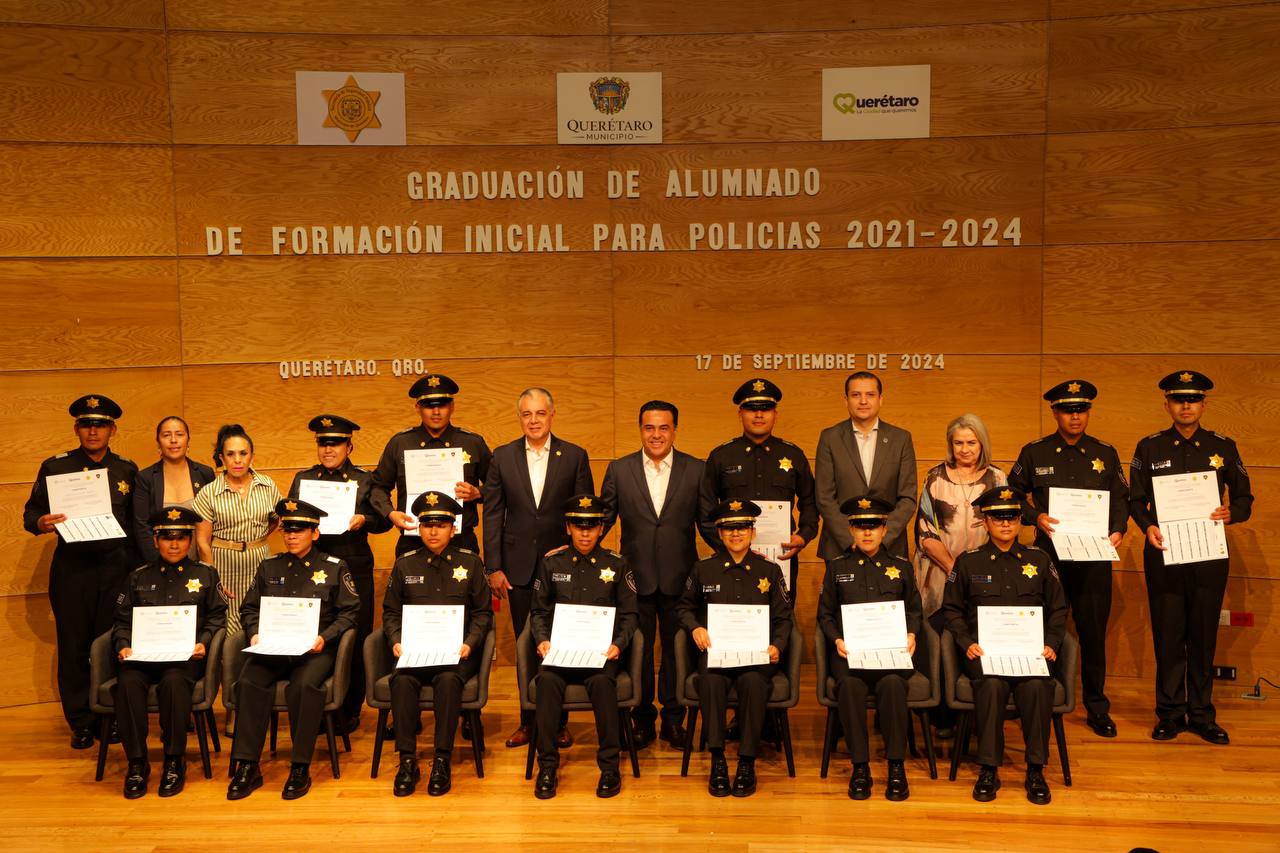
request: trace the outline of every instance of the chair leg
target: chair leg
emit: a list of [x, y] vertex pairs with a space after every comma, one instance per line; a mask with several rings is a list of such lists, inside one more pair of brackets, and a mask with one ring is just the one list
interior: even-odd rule
[[1065, 733], [1062, 714], [1053, 714], [1053, 721], [1057, 746], [1065, 785], [1069, 787], [1072, 786], [1072, 778], [1070, 770]]
[[333, 778], [338, 780], [340, 777], [339, 756], [336, 741], [335, 712], [330, 712], [325, 714], [327, 743], [330, 755]]
[[203, 712], [195, 712], [193, 715], [201, 756], [203, 773], [206, 779], [212, 779], [212, 772], [206, 726], [206, 720]]
[[385, 730], [389, 709], [383, 708], [379, 709], [376, 727], [374, 749], [372, 759], [370, 778], [375, 780], [378, 776], [381, 757], [385, 736]]
[[480, 713], [477, 709], [466, 713], [471, 722], [472, 732], [472, 737], [471, 741], [473, 757], [478, 778], [484, 778], [483, 749], [483, 743], [481, 730]]
[[345, 752], [351, 753], [351, 743], [348, 731], [348, 721], [345, 714], [340, 707], [337, 713], [337, 718], [340, 724], [341, 738], [343, 742]]
[[623, 742], [628, 750], [631, 762], [633, 777], [638, 779], [640, 774], [637, 751], [630, 725], [630, 717], [627, 709], [619, 709], [619, 719], [620, 731]]
[[[698, 705], [694, 705], [689, 708], [688, 722], [683, 753], [681, 771], [681, 776], [685, 778], [688, 774], [692, 745], [697, 726], [699, 707]], [[704, 727], [704, 737], [705, 735], [705, 725]]]
[[967, 737], [967, 731], [970, 721], [970, 712], [962, 711], [959, 717], [952, 747], [952, 759], [949, 776], [949, 781], [956, 781], [958, 767]]
[[820, 778], [825, 779], [828, 777], [831, 755], [833, 748], [834, 719], [836, 714], [835, 709], [828, 707], [827, 711], [825, 727], [823, 739], [823, 747], [820, 772]]
[[475, 712], [473, 726], [473, 743], [478, 741], [480, 754], [484, 755], [487, 750], [482, 712], [478, 708]]
[[776, 713], [778, 726], [782, 741], [789, 777], [794, 778], [796, 774], [788, 714], [787, 709], [779, 709]]
[[105, 766], [109, 742], [110, 722], [113, 718], [113, 715], [103, 714], [100, 718], [99, 747], [97, 764], [95, 777], [95, 781], [101, 781], [104, 776]]
[[920, 720], [922, 733], [925, 743], [926, 754], [928, 761], [930, 772], [930, 778], [936, 780], [938, 777], [937, 773], [936, 756], [928, 709], [924, 709], [918, 712]]
[[908, 728], [907, 732], [908, 740], [908, 747], [909, 753], [914, 760], [920, 757], [916, 742], [914, 722], [909, 711], [908, 716]]
[[203, 712], [207, 720], [207, 727], [211, 737], [214, 753], [221, 754], [221, 745], [216, 718], [212, 707]]
[[525, 776], [526, 780], [532, 779], [535, 754], [535, 746], [537, 731], [536, 721], [530, 728], [530, 738], [527, 749]]
[[278, 723], [278, 712], [273, 710], [271, 714], [270, 731], [270, 751], [273, 758], [275, 756], [277, 749]]

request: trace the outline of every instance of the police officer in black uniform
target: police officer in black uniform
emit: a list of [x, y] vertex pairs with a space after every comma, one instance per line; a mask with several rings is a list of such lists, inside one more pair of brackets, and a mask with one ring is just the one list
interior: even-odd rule
[[390, 679], [396, 746], [401, 760], [393, 784], [393, 794], [400, 797], [412, 795], [421, 776], [416, 757], [416, 735], [420, 722], [420, 695], [423, 685], [431, 685], [435, 721], [434, 754], [427, 794], [440, 797], [451, 789], [451, 757], [460, 714], [464, 685], [479, 672], [483, 643], [492, 626], [492, 601], [482, 561], [476, 553], [453, 544], [455, 518], [464, 510], [456, 500], [441, 492], [429, 491], [416, 498], [411, 509], [417, 520], [421, 547], [398, 557], [390, 576], [383, 602], [383, 630], [393, 656], [402, 656], [402, 622], [404, 605], [446, 605], [463, 607], [463, 636], [457, 665], [397, 668]]
[[[145, 796], [150, 770], [147, 753], [149, 687], [156, 685], [164, 756], [159, 796], [168, 798], [182, 791], [185, 781], [185, 753], [194, 685], [204, 674], [205, 662], [214, 634], [226, 626], [226, 603], [219, 591], [219, 577], [215, 567], [187, 558], [196, 526], [202, 519], [194, 510], [178, 505], [164, 507], [149, 516], [157, 558], [131, 572], [122, 591], [118, 596], [112, 642], [119, 661], [117, 681], [113, 689], [113, 702], [128, 763], [123, 792], [126, 800]], [[190, 658], [182, 661], [133, 662], [132, 629], [134, 607], [172, 607], [195, 608], [195, 634]]]
[[[370, 504], [399, 529], [411, 531], [415, 528], [406, 503], [411, 496], [406, 490], [404, 451], [437, 448], [461, 448], [464, 455], [464, 480], [457, 484], [454, 496], [463, 506], [461, 533], [453, 539], [457, 546], [479, 553], [475, 529], [479, 517], [476, 504], [483, 500], [479, 487], [486, 477], [492, 452], [480, 435], [453, 425], [454, 397], [460, 390], [455, 381], [441, 374], [428, 374], [415, 382], [409, 392], [422, 423], [397, 433], [389, 440], [373, 473], [373, 484], [370, 495]], [[402, 536], [396, 547], [397, 557], [420, 546], [416, 536]], [[397, 491], [396, 504], [391, 503], [390, 494], [393, 488]]]
[[[365, 638], [372, 632], [375, 597], [373, 587], [374, 556], [368, 542], [368, 535], [382, 533], [391, 528], [391, 523], [371, 506], [372, 474], [351, 463], [350, 456], [354, 449], [353, 434], [361, 426], [346, 418], [332, 414], [321, 414], [310, 420], [308, 427], [315, 435], [319, 463], [296, 474], [289, 492], [290, 498], [300, 498], [301, 481], [310, 480], [349, 485], [355, 493], [355, 511], [342, 534], [320, 534], [315, 547], [329, 555], [343, 559], [350, 571], [361, 603], [357, 623], [356, 648], [362, 649]], [[363, 654], [355, 654], [352, 663], [350, 684], [342, 705], [342, 715], [348, 732], [358, 727], [365, 691]]]
[[885, 798], [893, 802], [908, 799], [909, 789], [904, 765], [910, 719], [907, 704], [907, 683], [914, 669], [851, 669], [846, 663], [848, 654], [842, 616], [842, 605], [893, 601], [902, 602], [907, 634], [907, 654], [913, 656], [922, 620], [922, 603], [910, 561], [882, 549], [888, 516], [895, 506], [869, 494], [847, 500], [840, 508], [848, 518], [854, 545], [837, 559], [827, 561], [818, 607], [817, 621], [835, 654], [827, 654], [833, 665], [829, 668], [837, 684], [839, 714], [853, 765], [848, 794], [853, 800], [869, 799], [872, 789], [866, 703], [869, 690], [875, 690], [877, 714], [884, 739], [888, 770]]
[[[720, 531], [721, 545], [717, 553], [693, 565], [677, 608], [681, 626], [690, 633], [699, 651], [697, 686], [707, 744], [712, 758], [708, 789], [713, 796], [749, 797], [757, 790], [754, 766], [772, 678], [793, 629], [793, 615], [779, 565], [750, 551], [755, 519], [762, 512], [759, 506], [750, 501], [728, 500], [717, 507], [710, 516]], [[708, 604], [768, 605], [770, 626], [767, 664], [740, 667], [709, 669], [706, 651], [715, 641], [706, 628]], [[738, 767], [731, 786], [724, 752], [727, 697], [731, 685], [736, 690], [741, 738]]]
[[1130, 514], [1145, 536], [1144, 563], [1156, 658], [1156, 712], [1159, 719], [1151, 735], [1154, 740], [1170, 740], [1188, 728], [1210, 743], [1224, 745], [1230, 741], [1227, 733], [1216, 721], [1216, 711], [1212, 701], [1212, 670], [1219, 616], [1227, 582], [1229, 561], [1225, 558], [1170, 565], [1164, 563], [1165, 540], [1152, 487], [1153, 477], [1198, 472], [1214, 475], [1223, 502], [1209, 517], [1224, 524], [1242, 523], [1250, 518], [1253, 500], [1249, 477], [1234, 440], [1199, 426], [1214, 382], [1198, 371], [1186, 370], [1168, 374], [1158, 385], [1165, 394], [1165, 408], [1174, 423], [1166, 430], [1147, 436], [1138, 443], [1131, 465]]
[[[997, 769], [1003, 760], [1005, 707], [1011, 692], [1020, 717], [1025, 746], [1027, 770], [1024, 784], [1029, 802], [1044, 806], [1052, 797], [1042, 769], [1048, 758], [1048, 741], [1055, 687], [1053, 665], [1064, 637], [1068, 608], [1063, 589], [1048, 554], [1035, 547], [1018, 544], [1019, 518], [1024, 508], [1025, 494], [1010, 486], [997, 486], [984, 492], [972, 505], [982, 511], [989, 536], [989, 542], [958, 557], [947, 580], [942, 607], [945, 622], [963, 656], [962, 665], [973, 686], [980, 772], [972, 794], [979, 803], [993, 801], [1000, 786]], [[1050, 676], [1012, 677], [985, 675], [980, 660], [984, 653], [978, 638], [978, 608], [985, 606], [1042, 607], [1044, 644], [1043, 656], [1049, 664]]]
[[635, 580], [622, 555], [599, 546], [607, 510], [599, 498], [591, 494], [578, 494], [566, 501], [563, 508], [570, 543], [541, 558], [534, 577], [530, 621], [530, 628], [538, 655], [544, 658], [550, 651], [556, 604], [582, 605], [615, 608], [611, 639], [602, 668], [566, 668], [541, 665], [536, 680], [535, 738], [540, 770], [535, 786], [535, 797], [545, 800], [555, 796], [560, 755], [557, 740], [566, 688], [571, 683], [584, 685], [592, 702], [598, 738], [597, 764], [601, 772], [596, 791], [598, 798], [615, 797], [621, 790], [621, 776], [619, 772], [620, 734], [616, 681], [622, 658], [636, 630], [638, 615]]
[[116, 421], [122, 414], [121, 407], [103, 394], [90, 394], [73, 401], [67, 410], [75, 420], [74, 430], [80, 442], [78, 447], [45, 460], [39, 469], [23, 514], [23, 527], [34, 535], [52, 533], [65, 516], [50, 511], [47, 476], [89, 471], [108, 480], [112, 512], [124, 535], [116, 538], [83, 542], [66, 542], [60, 535], [50, 564], [49, 595], [55, 622], [57, 649], [57, 681], [63, 713], [72, 731], [71, 747], [85, 750], [93, 745], [95, 717], [89, 706], [89, 651], [94, 638], [111, 628], [116, 596], [127, 573], [140, 562], [126, 531], [132, 530], [132, 492], [138, 468], [133, 462], [110, 451], [109, 442], [116, 432]]
[[259, 761], [272, 711], [277, 681], [287, 680], [286, 696], [292, 744], [292, 766], [281, 796], [289, 801], [304, 796], [311, 787], [309, 768], [326, 698], [322, 685], [333, 671], [340, 637], [347, 630], [355, 627], [359, 605], [354, 583], [344, 561], [313, 548], [324, 511], [304, 501], [287, 498], [276, 503], [275, 514], [280, 518], [286, 550], [262, 561], [241, 606], [241, 623], [249, 646], [258, 644], [259, 613], [262, 596], [317, 599], [320, 612], [317, 637], [311, 651], [297, 656], [248, 654], [237, 685], [237, 724], [231, 758], [232, 778], [226, 795], [231, 801], [246, 797], [263, 784]]
[[1060, 558], [1050, 538], [1060, 520], [1050, 515], [1049, 488], [1054, 487], [1101, 491], [1109, 494], [1108, 532], [1112, 546], [1119, 546], [1128, 524], [1128, 488], [1115, 447], [1086, 433], [1096, 387], [1085, 379], [1072, 379], [1054, 386], [1043, 395], [1059, 428], [1052, 434], [1024, 446], [1008, 478], [1009, 485], [1028, 494], [1022, 521], [1036, 528], [1035, 545], [1050, 555], [1058, 569], [1070, 605], [1081, 647], [1081, 676], [1087, 725], [1100, 737], [1113, 738], [1118, 732], [1109, 711], [1110, 703], [1105, 694], [1106, 658], [1106, 633], [1112, 601], [1112, 561], [1065, 561]]

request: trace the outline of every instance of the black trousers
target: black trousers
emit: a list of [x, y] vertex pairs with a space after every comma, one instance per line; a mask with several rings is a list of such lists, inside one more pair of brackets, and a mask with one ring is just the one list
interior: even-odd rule
[[480, 651], [473, 650], [469, 657], [452, 666], [396, 669], [390, 679], [392, 710], [397, 751], [403, 755], [416, 755], [416, 734], [421, 715], [420, 697], [422, 686], [431, 684], [435, 724], [434, 748], [437, 755], [451, 755], [460, 716], [463, 690], [466, 682], [478, 673], [480, 666]]
[[1011, 693], [1019, 714], [1025, 745], [1025, 759], [1028, 764], [1045, 765], [1048, 759], [1048, 744], [1056, 680], [1052, 675], [1055, 666], [1049, 664], [1051, 677], [1010, 678], [982, 675], [980, 659], [964, 660], [963, 667], [973, 686], [975, 707], [974, 719], [978, 737], [978, 759], [980, 764], [998, 767], [1003, 763], [1005, 709]]
[[1149, 545], [1144, 550], [1144, 566], [1151, 617], [1156, 660], [1156, 713], [1160, 719], [1180, 719], [1185, 713], [1191, 724], [1201, 726], [1216, 722], [1216, 711], [1212, 701], [1212, 671], [1219, 617], [1228, 578], [1228, 559], [1166, 566], [1160, 552]]
[[708, 748], [723, 749], [725, 740], [726, 716], [730, 686], [737, 692], [737, 712], [736, 717], [740, 732], [739, 757], [753, 758], [757, 752], [773, 675], [778, 667], [774, 664], [726, 669], [707, 669], [707, 654], [701, 653], [698, 667], [697, 688]]
[[326, 696], [322, 685], [332, 672], [335, 664], [337, 643], [329, 644], [319, 653], [293, 656], [248, 655], [237, 685], [237, 712], [236, 729], [231, 759], [256, 761], [260, 759], [270, 720], [277, 681], [288, 680], [285, 696], [288, 709], [292, 748], [291, 761], [295, 763], [310, 763], [322, 720]]
[[597, 764], [601, 771], [619, 769], [620, 735], [617, 700], [617, 676], [620, 660], [607, 661], [602, 670], [541, 667], [535, 681], [536, 724], [538, 761], [542, 769], [556, 769], [559, 765], [559, 749], [555, 741], [564, 716], [563, 705], [568, 684], [580, 684], [585, 687], [593, 707], [598, 739]]
[[1110, 703], [1105, 694], [1106, 662], [1106, 634], [1112, 600], [1112, 564], [1108, 562], [1079, 562], [1065, 561], [1058, 564], [1061, 580], [1069, 602], [1081, 649], [1081, 671], [1083, 703], [1089, 716], [1098, 716], [1109, 713]]
[[[533, 596], [532, 577], [526, 584], [518, 586], [512, 583], [512, 587], [507, 594], [507, 606], [510, 612], [513, 631], [513, 639], [517, 639], [524, 628], [530, 614]], [[520, 726], [533, 726], [535, 714], [531, 711], [520, 710]], [[517, 684], [517, 696], [523, 689], [523, 685]]]
[[654, 649], [656, 637], [661, 649], [660, 668], [656, 677], [657, 697], [662, 706], [661, 714], [663, 721], [678, 724], [684, 720], [684, 708], [678, 704], [675, 655], [675, 634], [680, 629], [676, 609], [680, 596], [657, 592], [638, 596], [639, 627], [644, 639], [640, 702], [631, 714], [638, 725], [653, 726], [659, 713], [655, 705]]
[[365, 640], [372, 632], [373, 628], [375, 596], [374, 587], [372, 557], [369, 558], [367, 566], [348, 557], [344, 557], [352, 573], [353, 580], [359, 600], [359, 609], [357, 619], [355, 645], [356, 653], [352, 655], [350, 684], [342, 703], [342, 714], [348, 721], [358, 718], [363, 707], [366, 688], [364, 662], [362, 651]]
[[870, 691], [874, 690], [881, 731], [885, 744], [887, 760], [904, 760], [906, 755], [907, 734], [910, 723], [907, 701], [907, 681], [914, 672], [910, 670], [851, 670], [831, 646], [828, 659], [832, 661], [832, 674], [835, 679], [839, 706], [838, 711], [852, 763], [857, 764], [869, 762], [870, 758], [866, 703]]
[[147, 761], [148, 697], [150, 687], [156, 684], [163, 749], [165, 757], [180, 757], [185, 754], [187, 739], [187, 726], [191, 713], [193, 686], [204, 674], [205, 660], [172, 663], [135, 663], [123, 662], [119, 664], [117, 682], [113, 689], [113, 698], [120, 736], [126, 756], [131, 761]]
[[90, 651], [93, 640], [111, 627], [115, 605], [115, 597], [122, 589], [122, 583], [130, 568], [129, 549], [119, 547], [105, 552], [69, 548], [61, 542], [52, 559], [48, 593], [54, 618], [57, 649], [57, 684], [64, 715], [71, 729], [94, 728], [98, 719], [89, 707]]

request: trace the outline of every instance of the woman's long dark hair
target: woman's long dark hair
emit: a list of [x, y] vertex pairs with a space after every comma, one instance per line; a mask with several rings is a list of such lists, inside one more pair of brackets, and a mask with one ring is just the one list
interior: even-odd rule
[[224, 468], [223, 457], [223, 451], [227, 440], [234, 437], [243, 438], [248, 444], [252, 453], [254, 449], [253, 441], [242, 425], [237, 424], [224, 424], [218, 429], [213, 452], [213, 461], [216, 468]]

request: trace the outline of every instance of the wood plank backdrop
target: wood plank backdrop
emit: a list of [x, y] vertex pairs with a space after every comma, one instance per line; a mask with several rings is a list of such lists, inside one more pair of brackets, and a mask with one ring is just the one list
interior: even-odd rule
[[[544, 383], [558, 396], [557, 432], [588, 447], [598, 480], [609, 459], [638, 447], [634, 413], [642, 400], [663, 396], [682, 406], [679, 446], [701, 455], [737, 432], [730, 393], [751, 372], [750, 353], [887, 353], [885, 418], [913, 430], [922, 472], [942, 457], [945, 422], [966, 410], [984, 416], [1003, 464], [1052, 424], [1038, 394], [1061, 379], [1083, 375], [1101, 388], [1091, 430], [1127, 456], [1139, 438], [1167, 424], [1154, 383], [1171, 369], [1198, 367], [1217, 381], [1205, 423], [1238, 439], [1258, 496], [1254, 520], [1228, 533], [1233, 559], [1226, 606], [1255, 614], [1254, 628], [1222, 628], [1219, 657], [1246, 678], [1277, 674], [1280, 548], [1280, 207], [1280, 68], [1275, 61], [1280, 4], [1134, 0], [918, 0], [889, 4], [746, 0], [714, 4], [651, 0], [565, 0], [444, 2], [17, 0], [0, 4], [0, 311], [10, 319], [0, 342], [0, 427], [8, 449], [0, 461], [0, 707], [53, 700], [52, 623], [45, 594], [52, 539], [25, 534], [19, 516], [40, 460], [75, 443], [64, 407], [82, 392], [108, 393], [125, 407], [115, 447], [144, 466], [157, 458], [151, 431], [161, 415], [179, 411], [193, 424], [193, 455], [206, 460], [218, 424], [240, 420], [257, 439], [259, 466], [283, 485], [314, 457], [306, 420], [328, 409], [362, 422], [355, 460], [371, 466], [388, 436], [415, 420], [391, 359], [418, 358], [462, 383], [455, 420], [498, 444], [518, 434], [512, 404], [523, 386]], [[295, 70], [404, 72], [408, 148], [296, 147]], [[931, 64], [932, 138], [823, 143], [818, 100], [824, 66]], [[556, 147], [556, 71], [662, 70], [665, 145], [650, 147]], [[583, 169], [585, 199], [415, 202], [404, 191], [408, 170]], [[270, 226], [418, 222], [446, 227], [442, 254], [344, 257], [272, 255]], [[1021, 221], [1021, 243], [971, 248], [847, 249], [849, 220], [916, 218], [924, 229], [951, 217]], [[667, 171], [722, 167], [820, 168], [822, 192], [793, 198], [667, 198]], [[1112, 672], [1150, 679], [1153, 669], [1138, 533], [1130, 529], [1116, 576]], [[812, 455], [820, 429], [844, 417], [840, 369], [772, 372], [786, 392], [778, 430]], [[819, 222], [821, 246], [789, 251], [689, 251], [688, 223]], [[572, 251], [549, 254], [462, 254], [461, 226], [474, 223], [562, 223]], [[662, 223], [667, 252], [590, 252], [593, 223]], [[280, 360], [342, 357], [377, 360], [377, 376], [280, 380]], [[207, 257], [204, 228], [242, 226], [244, 257]], [[811, 548], [803, 555], [801, 629], [809, 637], [821, 566]], [[640, 170], [640, 198], [608, 200], [602, 188], [607, 169]], [[900, 370], [900, 353], [945, 353], [944, 370]], [[720, 370], [721, 353], [747, 353], [742, 372]], [[391, 563], [391, 536], [376, 541], [381, 572]], [[715, 354], [711, 370], [698, 370], [694, 355]]]

